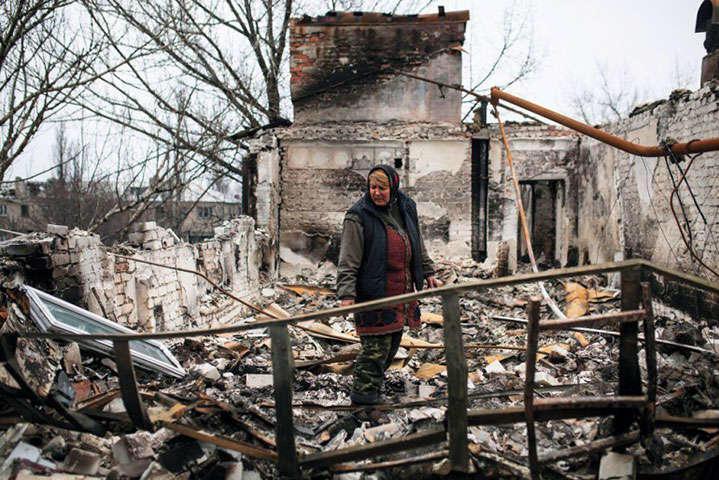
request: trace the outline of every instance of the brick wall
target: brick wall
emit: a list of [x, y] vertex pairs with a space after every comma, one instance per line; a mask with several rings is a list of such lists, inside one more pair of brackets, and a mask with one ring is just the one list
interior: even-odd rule
[[136, 231], [131, 233], [128, 246], [114, 249], [103, 246], [98, 236], [77, 229], [69, 230], [65, 227], [50, 226], [50, 235], [17, 240], [4, 248], [3, 255], [18, 261], [23, 267], [23, 275], [27, 283], [112, 320], [141, 331], [159, 331], [211, 326], [235, 320], [245, 308], [221, 294], [210, 294], [213, 290], [209, 283], [196, 275], [118, 258], [109, 251], [161, 264], [199, 271], [243, 299], [256, 296], [259, 286], [258, 269], [259, 261], [255, 238], [254, 221], [248, 217], [241, 217], [217, 227], [215, 237], [202, 243], [190, 244], [178, 241], [174, 233], [151, 222], [138, 223]]
[[277, 131], [281, 148], [281, 197], [279, 206], [280, 230], [280, 244], [284, 251], [299, 254], [316, 263], [325, 258], [336, 261], [344, 213], [363, 195], [366, 188], [366, 177], [372, 166], [382, 163], [396, 166], [401, 178], [401, 188], [416, 201], [426, 240], [434, 250], [451, 249], [455, 255], [469, 255], [471, 236], [471, 198], [466, 195], [470, 174], [470, 137], [457, 127], [444, 127], [433, 124], [405, 124], [379, 125], [371, 123], [354, 123], [350, 132], [344, 132], [348, 125], [332, 124], [308, 127], [297, 126]]
[[[608, 261], [617, 258], [640, 257], [702, 276], [712, 276], [696, 260], [692, 259], [684, 243], [670, 207], [670, 197], [673, 187], [669, 171], [663, 159], [635, 157], [589, 139], [583, 140], [579, 205], [582, 216], [579, 222], [579, 243], [585, 257], [592, 262]], [[719, 137], [719, 83], [709, 83], [696, 92], [676, 92], [667, 100], [644, 110], [623, 121], [606, 127], [610, 131], [634, 142], [655, 145], [668, 138], [684, 141], [699, 138]], [[719, 153], [711, 152], [698, 157], [686, 177], [708, 224], [699, 213], [685, 184], [679, 190], [679, 197], [683, 202], [692, 232], [694, 251], [712, 268], [719, 271]], [[681, 174], [675, 165], [670, 167], [677, 182]], [[683, 222], [679, 202], [675, 199], [675, 208], [679, 217]], [[683, 171], [689, 165], [687, 159], [680, 164]]]
[[356, 14], [342, 13], [332, 16], [294, 20], [290, 30], [291, 89], [296, 123], [323, 123], [329, 121], [424, 121], [460, 123], [461, 93], [455, 90], [440, 91], [436, 86], [390, 72], [394, 68], [450, 84], [461, 83], [461, 52], [449, 48], [463, 43], [468, 12], [447, 12], [446, 16], [388, 16], [372, 13]]

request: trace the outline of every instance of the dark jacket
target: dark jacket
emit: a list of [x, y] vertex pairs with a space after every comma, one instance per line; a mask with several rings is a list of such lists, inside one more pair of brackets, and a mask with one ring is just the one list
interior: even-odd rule
[[[347, 211], [359, 217], [363, 227], [364, 243], [364, 250], [361, 263], [357, 273], [356, 290], [356, 299], [357, 303], [385, 297], [387, 283], [387, 240], [386, 227], [377, 208], [366, 194]], [[424, 278], [423, 260], [420, 237], [419, 224], [415, 202], [398, 190], [396, 200], [400, 213], [405, 224], [405, 232], [410, 241], [411, 249], [411, 260], [410, 271], [415, 290], [422, 290]], [[355, 316], [358, 330], [383, 330], [383, 326], [388, 326], [395, 321], [395, 311], [391, 309], [384, 309], [375, 311], [361, 312]], [[412, 312], [414, 317], [419, 312]]]

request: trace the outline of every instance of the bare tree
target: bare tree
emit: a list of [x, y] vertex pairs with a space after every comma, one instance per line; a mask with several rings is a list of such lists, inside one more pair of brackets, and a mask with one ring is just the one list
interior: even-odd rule
[[23, 153], [42, 125], [59, 112], [73, 96], [104, 73], [95, 69], [94, 61], [104, 48], [104, 42], [88, 33], [81, 35], [79, 25], [74, 25], [68, 18], [68, 11], [74, 7], [74, 0], [4, 0], [0, 6], [0, 180], [18, 157]]
[[570, 99], [571, 106], [574, 111], [586, 124], [600, 124], [619, 120], [627, 116], [641, 98], [647, 97], [635, 85], [626, 71], [618, 75], [612, 72], [606, 64], [597, 63], [593, 77], [595, 81], [589, 86], [581, 87], [577, 89]]
[[[499, 42], [494, 39], [490, 39], [484, 42], [480, 48], [487, 61], [482, 61], [476, 68], [472, 65], [474, 56], [470, 53], [469, 57], [470, 67], [470, 91], [477, 93], [487, 92], [493, 85], [505, 89], [528, 78], [537, 70], [539, 63], [533, 45], [533, 18], [531, 10], [525, 6], [521, 1], [515, 0], [503, 11], [501, 27], [501, 36]], [[464, 94], [462, 103], [470, 103], [463, 120], [467, 118], [481, 101], [473, 98], [468, 94]], [[479, 72], [476, 78], [474, 74], [475, 68]], [[485, 57], [487, 51], [492, 52]]]

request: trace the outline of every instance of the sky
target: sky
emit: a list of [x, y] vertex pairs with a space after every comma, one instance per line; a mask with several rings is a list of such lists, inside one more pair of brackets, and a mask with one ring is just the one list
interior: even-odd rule
[[578, 90], [597, 88], [597, 68], [603, 68], [607, 73], [611, 83], [617, 85], [624, 83], [636, 87], [642, 99], [648, 101], [667, 97], [675, 87], [698, 88], [701, 62], [705, 52], [702, 43], [705, 35], [694, 33], [697, 13], [701, 0], [466, 0], [443, 0], [446, 10], [470, 10], [470, 19], [466, 35], [465, 48], [471, 52], [473, 65], [480, 64], [486, 42], [499, 37], [503, 11], [514, 3], [522, 12], [528, 12], [533, 28], [533, 45], [538, 61], [538, 69], [530, 79], [509, 89], [511, 93], [571, 115], [571, 98]]
[[[480, 77], [493, 58], [500, 43], [503, 15], [507, 8], [514, 5], [517, 18], [526, 18], [532, 46], [538, 66], [530, 78], [509, 88], [509, 92], [571, 116], [577, 116], [570, 103], [579, 92], [598, 88], [598, 68], [604, 69], [611, 85], [637, 89], [641, 101], [649, 101], [667, 97], [676, 87], [698, 88], [701, 61], [705, 53], [702, 44], [705, 35], [694, 33], [696, 15], [701, 0], [439, 0], [446, 10], [470, 10], [470, 18], [466, 33], [463, 84], [469, 85]], [[12, 169], [8, 178], [31, 175], [49, 166], [55, 135], [51, 127], [44, 130], [33, 143], [17, 166]], [[436, 6], [431, 6], [424, 13], [436, 12]], [[515, 52], [520, 53], [524, 51], [521, 47]]]

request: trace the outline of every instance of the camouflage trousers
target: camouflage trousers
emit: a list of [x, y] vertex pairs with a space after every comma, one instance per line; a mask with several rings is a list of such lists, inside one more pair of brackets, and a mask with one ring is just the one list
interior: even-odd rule
[[372, 335], [360, 335], [361, 348], [354, 364], [354, 377], [352, 389], [353, 393], [366, 394], [379, 393], [383, 383], [385, 372], [392, 362], [399, 348], [403, 332], [401, 330], [390, 334]]

